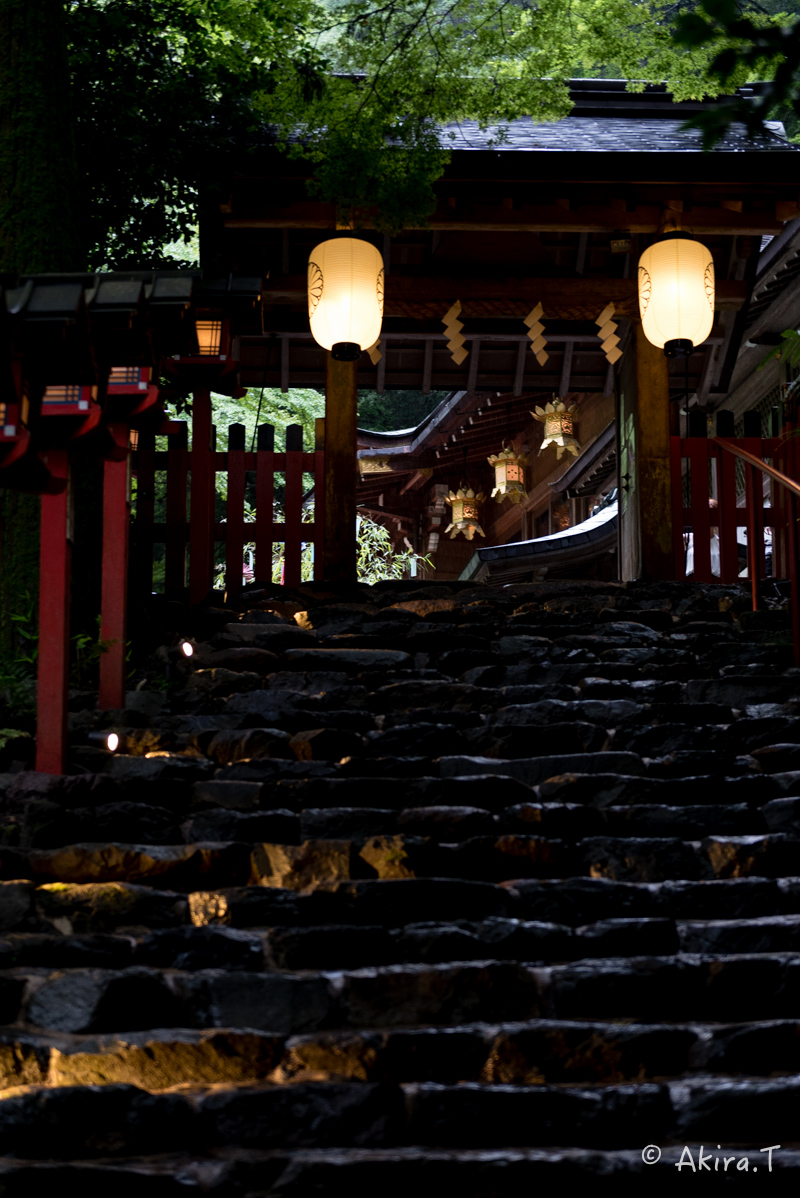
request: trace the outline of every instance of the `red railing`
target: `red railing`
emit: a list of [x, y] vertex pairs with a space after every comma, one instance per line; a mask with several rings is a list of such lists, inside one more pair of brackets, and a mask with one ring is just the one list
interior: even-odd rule
[[[224, 544], [225, 588], [230, 597], [242, 590], [245, 545], [254, 544], [254, 579], [270, 583], [273, 571], [273, 548], [276, 543], [284, 544], [283, 584], [296, 587], [301, 581], [302, 544], [314, 544], [314, 577], [320, 579], [322, 566], [322, 501], [324, 469], [322, 430], [319, 426], [315, 451], [304, 452], [302, 426], [287, 426], [285, 452], [275, 452], [273, 426], [259, 425], [255, 450], [247, 451], [245, 425], [235, 424], [228, 428], [228, 451], [216, 452], [214, 427], [209, 425], [208, 450], [203, 448], [205, 437], [188, 449], [188, 428], [184, 422], [173, 421], [162, 430], [169, 437], [167, 450], [156, 450], [155, 434], [140, 434], [133, 465], [137, 479], [136, 514], [133, 526], [135, 585], [141, 594], [150, 594], [153, 583], [154, 546], [165, 545], [165, 594], [172, 598], [184, 598], [187, 584], [191, 603], [204, 601], [213, 583], [217, 543]], [[303, 522], [303, 474], [310, 474], [315, 482], [315, 521]], [[156, 521], [156, 477], [161, 471], [166, 479], [165, 519]], [[217, 520], [215, 475], [226, 474], [225, 520]], [[248, 472], [254, 474], [255, 522], [246, 522], [246, 488]], [[274, 521], [276, 475], [283, 475], [283, 522]]]
[[[696, 581], [729, 583], [738, 581], [741, 568], [737, 530], [745, 527], [747, 576], [751, 587], [753, 610], [758, 610], [760, 583], [767, 577], [764, 530], [772, 530], [772, 577], [790, 580], [792, 622], [795, 663], [800, 665], [800, 603], [797, 518], [800, 486], [792, 476], [797, 474], [798, 444], [790, 428], [781, 436], [744, 438], [691, 436], [671, 439], [674, 556], [676, 580], [686, 578], [687, 534], [692, 534], [694, 565], [692, 576]], [[744, 504], [737, 505], [736, 459], [744, 464]], [[719, 546], [719, 573], [712, 572], [712, 528], [717, 531]], [[772, 480], [770, 503], [765, 506], [763, 475]], [[684, 506], [685, 462], [688, 468], [689, 504]]]

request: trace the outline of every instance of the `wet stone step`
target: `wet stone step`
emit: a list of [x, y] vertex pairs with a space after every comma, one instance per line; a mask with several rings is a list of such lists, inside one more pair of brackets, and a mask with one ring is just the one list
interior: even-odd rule
[[166, 1029], [99, 1036], [30, 1033], [11, 1030], [0, 1032], [0, 1087], [131, 1084], [157, 1090], [188, 1084], [236, 1084], [267, 1079], [284, 1084], [297, 1081], [478, 1081], [505, 1085], [607, 1083], [701, 1072], [760, 1075], [796, 1073], [800, 1056], [800, 1034], [796, 1020], [735, 1025], [701, 1024], [626, 1024], [532, 1019], [527, 1023], [467, 1024], [457, 1028], [398, 1029], [389, 1031], [334, 1031], [284, 1038], [262, 1031], [230, 1029]]
[[312, 1030], [325, 1026], [353, 1026], [366, 1027], [529, 1018], [539, 1014], [536, 982], [530, 970], [515, 962], [486, 961], [427, 965], [405, 964], [326, 974], [247, 973], [218, 969], [184, 972], [140, 966], [124, 970], [13, 970], [0, 973], [0, 1006], [5, 1024], [20, 1020], [31, 1028], [73, 1033], [141, 1031], [151, 1028], [244, 1027], [285, 1034]]
[[684, 921], [693, 919], [710, 920], [747, 919], [783, 914], [792, 915], [800, 913], [800, 878], [790, 877], [775, 880], [755, 877], [695, 882], [670, 880], [657, 884], [617, 882], [603, 878], [584, 877], [558, 880], [519, 880], [503, 888], [513, 892], [518, 905], [511, 913], [520, 918], [579, 926], [600, 919], [659, 916]]

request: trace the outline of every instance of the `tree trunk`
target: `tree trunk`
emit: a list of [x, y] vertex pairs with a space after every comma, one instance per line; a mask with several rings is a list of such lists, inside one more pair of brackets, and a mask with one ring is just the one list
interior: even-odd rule
[[[0, 273], [13, 276], [26, 273], [79, 270], [83, 268], [77, 167], [69, 98], [69, 81], [63, 0], [0, 0]], [[26, 592], [35, 599], [38, 593], [38, 537], [40, 502], [37, 497], [0, 488], [0, 668], [15, 659], [19, 648], [10, 618], [27, 610]]]

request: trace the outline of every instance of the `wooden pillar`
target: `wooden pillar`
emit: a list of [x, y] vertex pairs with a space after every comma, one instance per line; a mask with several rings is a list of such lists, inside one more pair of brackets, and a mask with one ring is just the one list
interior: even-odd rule
[[110, 429], [120, 447], [125, 446], [125, 457], [121, 460], [104, 462], [101, 606], [101, 640], [109, 642], [107, 650], [100, 655], [98, 706], [100, 710], [121, 709], [125, 707], [125, 672], [126, 656], [128, 555], [130, 511], [129, 496], [129, 456], [127, 452], [128, 429], [125, 425], [111, 425]]
[[213, 531], [214, 475], [212, 457], [211, 399], [209, 389], [194, 391], [192, 418], [191, 482], [190, 505], [190, 604], [198, 604], [205, 600], [212, 583], [213, 557]]
[[357, 474], [357, 362], [335, 361], [328, 351], [326, 376], [324, 515], [324, 581], [356, 581], [356, 496]]
[[662, 350], [652, 345], [644, 335], [641, 324], [637, 322], [635, 329], [636, 372], [637, 478], [641, 548], [641, 573], [644, 578], [652, 580], [668, 580], [674, 578], [670, 452], [670, 412], [668, 362]]
[[37, 731], [36, 770], [57, 775], [64, 772], [67, 742], [67, 721], [70, 632], [69, 627], [72, 523], [68, 455], [66, 450], [54, 450], [47, 453], [45, 460], [52, 475], [66, 483], [61, 494], [41, 496], [39, 612], [39, 647], [37, 669]]

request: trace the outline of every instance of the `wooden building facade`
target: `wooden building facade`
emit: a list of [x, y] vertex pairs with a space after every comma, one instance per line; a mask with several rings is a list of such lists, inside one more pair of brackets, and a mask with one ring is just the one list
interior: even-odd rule
[[[537, 537], [568, 516], [574, 522], [592, 497], [591, 474], [557, 490], [572, 459], [557, 461], [552, 446], [540, 455], [541, 427], [529, 412], [557, 394], [580, 408], [579, 437], [582, 448], [597, 457], [597, 440], [616, 424], [615, 453], [624, 460], [621, 523], [622, 576], [671, 577], [672, 565], [669, 489], [669, 439], [687, 383], [684, 360], [668, 360], [644, 339], [638, 317], [636, 267], [641, 252], [659, 233], [679, 229], [702, 240], [714, 256], [717, 313], [711, 335], [688, 359], [688, 392], [710, 410], [725, 404], [747, 321], [763, 238], [779, 236], [800, 214], [800, 159], [777, 127], [755, 142], [735, 125], [713, 152], [702, 152], [700, 134], [683, 126], [702, 103], [675, 103], [663, 87], [629, 94], [621, 81], [578, 80], [572, 84], [573, 112], [554, 124], [514, 121], [501, 140], [467, 122], [450, 131], [451, 163], [436, 187], [437, 205], [428, 228], [410, 228], [393, 238], [365, 229], [358, 232], [382, 251], [385, 267], [385, 316], [378, 352], [357, 362], [358, 387], [444, 389], [451, 395], [413, 434], [359, 434], [358, 503], [363, 511], [378, 511], [401, 543], [433, 554], [438, 578], [458, 577], [474, 545], [442, 534], [448, 522], [443, 495], [464, 480], [478, 490], [492, 489], [487, 457], [508, 440], [527, 449], [526, 502], [513, 507], [488, 500], [482, 510], [486, 544]], [[203, 198], [201, 250], [206, 269], [264, 274], [264, 334], [241, 340], [242, 382], [249, 386], [326, 387], [326, 354], [311, 339], [306, 308], [306, 263], [315, 244], [336, 233], [335, 209], [308, 196], [309, 163], [284, 158], [267, 143], [250, 155], [247, 170]], [[449, 352], [443, 317], [458, 302], [467, 356], [459, 364]], [[604, 352], [598, 317], [611, 310], [622, 356]], [[539, 312], [545, 352], [533, 351], [526, 316]], [[597, 466], [608, 476], [612, 453]]]

